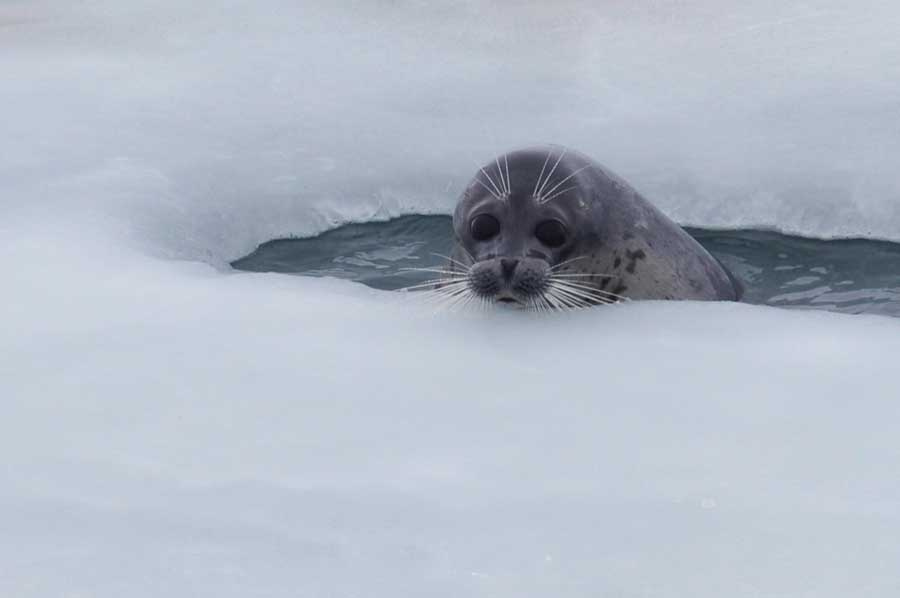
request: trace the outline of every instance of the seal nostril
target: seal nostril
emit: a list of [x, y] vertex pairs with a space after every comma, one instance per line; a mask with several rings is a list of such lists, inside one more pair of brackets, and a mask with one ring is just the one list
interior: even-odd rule
[[519, 261], [516, 259], [501, 258], [501, 268], [503, 275], [506, 280], [510, 280], [516, 267]]

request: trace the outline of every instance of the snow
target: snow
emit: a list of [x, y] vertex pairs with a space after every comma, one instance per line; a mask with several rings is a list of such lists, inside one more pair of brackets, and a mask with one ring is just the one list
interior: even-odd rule
[[682, 222], [719, 226], [771, 225], [812, 234], [899, 238], [897, 169], [898, 10], [893, 3], [706, 2], [609, 5], [387, 2], [308, 5], [291, 2], [24, 2], [0, 1], [0, 159], [0, 451], [0, 595], [21, 597], [354, 596], [896, 596], [900, 590], [900, 441], [898, 437], [900, 320], [725, 304], [638, 303], [557, 315], [436, 313], [413, 298], [335, 280], [232, 272], [224, 264], [272, 236], [315, 233], [338, 222], [411, 212], [447, 212], [475, 164], [500, 149], [546, 139], [576, 146], [613, 167]]
[[0, 340], [4, 403], [0, 439], [6, 467], [0, 490], [0, 594], [20, 596], [572, 596], [595, 595], [648, 596], [891, 596], [899, 589], [900, 521], [899, 381], [893, 368], [900, 346], [900, 320], [722, 304], [631, 304], [548, 317], [505, 311], [497, 314], [437, 313], [415, 300], [342, 281], [259, 274], [223, 275], [205, 265], [162, 261], [91, 242], [71, 256], [74, 239], [54, 230], [3, 247], [7, 322]]
[[0, 93], [4, 99], [4, 119], [0, 120], [0, 165], [6, 208], [39, 202], [118, 220], [155, 254], [226, 263], [276, 235], [317, 233], [339, 222], [414, 212], [448, 212], [477, 165], [505, 149], [549, 141], [579, 148], [615, 170], [683, 224], [728, 227], [763, 226], [820, 237], [861, 236], [900, 240], [900, 191], [895, 160], [900, 151], [900, 9], [892, 0], [869, 0], [859, 3], [755, 0], [725, 3], [719, 0], [604, 3], [576, 0], [552, 3], [404, 2], [199, 2], [93, 0], [73, 5], [56, 0], [0, 2]]

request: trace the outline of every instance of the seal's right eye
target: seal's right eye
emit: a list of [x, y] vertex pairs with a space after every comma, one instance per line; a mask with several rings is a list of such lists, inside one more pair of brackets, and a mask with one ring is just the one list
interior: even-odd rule
[[552, 248], [558, 248], [565, 244], [567, 238], [567, 234], [565, 226], [557, 220], [547, 220], [538, 224], [535, 230], [535, 236], [545, 245]]
[[486, 241], [496, 236], [500, 231], [500, 224], [497, 218], [489, 214], [481, 214], [474, 217], [470, 224], [470, 228], [472, 236], [476, 241]]

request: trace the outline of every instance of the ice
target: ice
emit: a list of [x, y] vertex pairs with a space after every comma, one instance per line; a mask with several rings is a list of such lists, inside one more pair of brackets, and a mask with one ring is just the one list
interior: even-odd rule
[[36, 203], [116, 219], [153, 253], [226, 263], [273, 236], [316, 233], [340, 222], [416, 212], [448, 212], [476, 165], [509, 148], [551, 141], [581, 149], [618, 172], [683, 224], [726, 227], [763, 226], [815, 236], [864, 236], [900, 240], [900, 192], [895, 161], [900, 152], [900, 8], [890, 0], [855, 3], [782, 1], [597, 3], [578, 0], [546, 3], [388, 1], [339, 3], [263, 0], [253, 3], [95, 0], [79, 3], [6, 1], [0, 5], [0, 93], [4, 99], [0, 166], [6, 207]]
[[544, 317], [509, 310], [487, 315], [435, 312], [413, 299], [343, 281], [258, 274], [223, 275], [208, 266], [157, 260], [91, 241], [72, 254], [75, 238], [49, 230], [4, 243], [3, 407], [0, 442], [5, 464], [0, 492], [0, 594], [12, 596], [646, 596], [892, 596], [899, 587], [900, 492], [896, 356], [900, 350], [900, 321], [890, 318], [784, 311], [747, 305], [640, 303]]
[[369, 220], [409, 212], [447, 212], [477, 163], [518, 144], [552, 141], [579, 148], [612, 167], [681, 222], [714, 226], [764, 225], [821, 236], [854, 235], [900, 239], [897, 175], [900, 11], [893, 2], [602, 3], [402, 2], [16, 1], [0, 1], [0, 293], [0, 478], [0, 595], [21, 597], [572, 596], [896, 596], [900, 590], [900, 439], [899, 320], [724, 304], [643, 303], [541, 317], [517, 312], [437, 314], [413, 299], [343, 281], [232, 272], [225, 264], [274, 236], [313, 234], [346, 220]]

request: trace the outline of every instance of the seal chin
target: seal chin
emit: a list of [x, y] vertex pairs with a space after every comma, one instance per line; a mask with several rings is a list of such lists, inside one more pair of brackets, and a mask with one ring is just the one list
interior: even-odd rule
[[522, 310], [528, 309], [528, 303], [521, 299], [511, 296], [498, 296], [493, 300], [493, 305], [501, 309]]
[[494, 303], [502, 306], [516, 308], [522, 308], [526, 306], [526, 302], [520, 298], [510, 293], [501, 293], [494, 297]]

